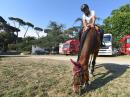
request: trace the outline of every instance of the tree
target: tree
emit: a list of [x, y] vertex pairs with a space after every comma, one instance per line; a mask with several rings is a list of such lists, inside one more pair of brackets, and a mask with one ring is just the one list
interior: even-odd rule
[[59, 24], [54, 21], [51, 21], [48, 27], [50, 29], [51, 29], [49, 33], [46, 35], [51, 39], [50, 43], [53, 47], [57, 47], [61, 41], [62, 43], [64, 39], [62, 36], [63, 35], [63, 31], [64, 25], [63, 24]]
[[29, 27], [35, 28], [34, 27], [34, 25], [32, 23], [28, 22], [26, 22], [27, 28], [25, 32], [24, 37], [24, 39], [28, 31]]
[[43, 31], [43, 29], [39, 27], [35, 27], [34, 30], [35, 30], [37, 35], [38, 35], [38, 38], [40, 38], [39, 33]]
[[104, 30], [105, 33], [112, 33], [111, 18], [109, 15], [103, 22], [103, 25], [99, 26]]
[[26, 24], [26, 22], [19, 18], [15, 18], [15, 20], [18, 24], [18, 28], [20, 28], [20, 26], [25, 26]]
[[44, 29], [44, 32], [48, 34], [47, 35], [46, 37], [39, 38], [36, 44], [42, 47], [47, 48], [50, 50], [53, 48], [55, 48], [59, 47], [59, 43], [63, 43], [64, 41], [68, 39], [68, 38], [65, 34], [63, 29], [64, 27], [64, 25], [63, 24], [59, 24], [53, 21], [52, 20], [49, 24], [48, 28]]
[[[18, 25], [18, 29], [20, 29], [20, 26], [25, 26], [26, 25], [25, 21], [21, 20], [23, 19], [17, 18], [13, 18], [16, 23], [17, 21]], [[18, 32], [16, 32], [17, 34], [17, 39], [18, 37]]]
[[130, 34], [130, 4], [127, 4], [122, 6], [118, 9], [116, 9], [112, 11], [111, 16], [107, 17], [104, 21], [103, 23], [105, 23], [101, 26], [104, 28], [105, 32], [111, 33], [113, 34], [114, 44], [117, 45], [118, 45], [119, 40], [124, 36]]
[[3, 17], [1, 15], [0, 18], [0, 23], [2, 24], [6, 24], [7, 23]]
[[19, 32], [20, 30], [18, 28], [11, 26], [8, 24], [7, 23], [1, 16], [0, 18], [0, 44], [6, 52], [7, 48], [8, 50], [8, 44], [13, 43], [16, 41], [16, 37], [14, 33], [15, 32]]
[[9, 17], [9, 20], [13, 21], [14, 27], [16, 27], [15, 22], [16, 22], [16, 18], [12, 17]]
[[47, 33], [51, 31], [51, 29], [44, 29], [44, 33]]
[[16, 38], [16, 36], [12, 33], [4, 32], [4, 31], [0, 33], [0, 43], [2, 47], [5, 52], [8, 50], [8, 45], [14, 43]]
[[31, 52], [32, 45], [37, 44], [36, 42], [38, 41], [34, 38], [36, 37], [29, 37], [31, 36], [23, 38], [22, 37], [21, 43], [20, 41], [17, 45], [18, 50], [21, 51], [30, 51]]
[[4, 25], [7, 23], [4, 18], [0, 16], [0, 30], [3, 29]]
[[76, 19], [75, 20], [73, 25], [78, 22], [80, 22], [80, 25], [78, 25], [82, 27], [82, 18], [78, 18]]
[[69, 28], [65, 30], [64, 29], [64, 33], [68, 36], [68, 39], [78, 39], [78, 34], [81, 29], [81, 26], [74, 26]]
[[11, 26], [8, 24], [7, 23], [0, 15], [0, 29], [1, 27], [0, 31], [1, 29], [4, 30], [6, 32], [19, 32], [20, 30], [18, 28]]
[[19, 32], [20, 30], [18, 28], [11, 26], [8, 24], [4, 24], [3, 27], [4, 31], [7, 32], [11, 33], [12, 31], [12, 33], [15, 32]]

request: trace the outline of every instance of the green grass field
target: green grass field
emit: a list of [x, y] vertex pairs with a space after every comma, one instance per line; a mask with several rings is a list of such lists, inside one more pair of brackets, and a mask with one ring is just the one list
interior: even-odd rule
[[[0, 97], [78, 97], [78, 95], [75, 95], [72, 90], [72, 67], [68, 61], [59, 61], [39, 58], [19, 57], [5, 57], [0, 59]], [[79, 97], [130, 97], [130, 69], [127, 65], [111, 64], [110, 63], [100, 64], [98, 63], [96, 66], [95, 73], [93, 78], [90, 78], [91, 85], [90, 86], [90, 90], [82, 95], [82, 96]]]

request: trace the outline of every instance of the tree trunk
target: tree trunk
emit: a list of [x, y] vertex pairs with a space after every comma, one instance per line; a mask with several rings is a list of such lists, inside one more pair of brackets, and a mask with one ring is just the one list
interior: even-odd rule
[[14, 27], [16, 27], [15, 22], [16, 21], [13, 21]]
[[39, 33], [37, 30], [36, 33], [38, 37], [38, 40], [40, 38]]
[[24, 39], [25, 38], [29, 28], [29, 26], [28, 26], [24, 35]]

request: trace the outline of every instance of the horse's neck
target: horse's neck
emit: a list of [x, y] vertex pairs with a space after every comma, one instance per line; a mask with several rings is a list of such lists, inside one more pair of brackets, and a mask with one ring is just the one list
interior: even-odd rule
[[83, 32], [88, 34], [87, 35], [85, 38], [84, 44], [82, 50], [81, 49], [81, 54], [79, 60], [79, 62], [82, 64], [80, 65], [84, 65], [88, 63], [89, 56], [92, 49], [91, 48], [92, 43], [93, 43], [94, 38], [93, 34], [94, 36], [94, 30], [96, 29], [92, 28], [87, 32]]

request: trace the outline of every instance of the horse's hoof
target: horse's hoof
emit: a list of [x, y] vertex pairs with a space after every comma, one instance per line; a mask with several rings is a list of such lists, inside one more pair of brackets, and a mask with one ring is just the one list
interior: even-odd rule
[[74, 91], [75, 94], [81, 96], [83, 92], [83, 90], [81, 89], [77, 90], [79, 91]]
[[82, 89], [80, 89], [79, 92], [78, 96], [79, 94], [81, 97], [82, 93]]

